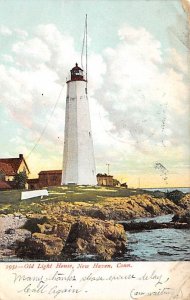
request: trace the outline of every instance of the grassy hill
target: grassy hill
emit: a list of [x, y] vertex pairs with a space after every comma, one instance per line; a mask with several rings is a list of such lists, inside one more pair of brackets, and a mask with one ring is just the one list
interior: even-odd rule
[[39, 204], [45, 202], [46, 204], [50, 203], [67, 202], [73, 203], [77, 202], [96, 203], [101, 203], [105, 198], [110, 197], [126, 197], [137, 194], [142, 193], [142, 190], [129, 189], [113, 187], [102, 187], [72, 186], [66, 187], [52, 187], [48, 188], [49, 196], [44, 196], [42, 200], [40, 197], [33, 198], [26, 200], [21, 200], [21, 190], [0, 191], [0, 213], [12, 213], [17, 211], [26, 213], [30, 211], [39, 212]]

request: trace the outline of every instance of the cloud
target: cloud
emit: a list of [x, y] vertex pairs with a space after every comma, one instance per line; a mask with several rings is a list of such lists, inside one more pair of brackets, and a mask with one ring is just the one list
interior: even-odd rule
[[[98, 53], [91, 53], [88, 60], [89, 98], [97, 167], [97, 171], [106, 172], [106, 163], [111, 163], [111, 168], [115, 174], [153, 173], [155, 162], [163, 164], [169, 171], [177, 160], [183, 161], [182, 166], [187, 164], [187, 154], [189, 143], [189, 123], [188, 119], [189, 103], [188, 74], [186, 58], [181, 56], [174, 47], [170, 49], [163, 49], [161, 43], [144, 28], [135, 28], [125, 25], [118, 31], [119, 41], [115, 47], [105, 49], [102, 54]], [[17, 137], [10, 141], [12, 151], [30, 153], [41, 135], [40, 141], [29, 159], [36, 172], [42, 168], [49, 168], [53, 165], [61, 168], [64, 130], [64, 117], [66, 86], [65, 82], [69, 75], [69, 71], [76, 61], [80, 61], [80, 54], [76, 51], [73, 38], [67, 34], [62, 34], [54, 24], [36, 26], [31, 38], [27, 32], [17, 32], [17, 38], [12, 43], [11, 53], [4, 55], [3, 60], [12, 64], [0, 64], [0, 100], [15, 127], [19, 128]], [[47, 128], [43, 133], [45, 124]]]
[[68, 35], [62, 35], [59, 30], [58, 30], [54, 24], [49, 24], [47, 25], [39, 25], [36, 30], [36, 34], [50, 50], [51, 54], [50, 58], [47, 63], [48, 67], [56, 72], [59, 78], [59, 83], [64, 83], [69, 74], [69, 71], [73, 65], [76, 61], [77, 58], [79, 58], [79, 53], [77, 53], [74, 47], [74, 41], [72, 37]]
[[27, 31], [17, 28], [15, 30], [14, 28], [14, 33], [20, 38], [24, 39], [28, 37], [28, 35]]
[[28, 41], [20, 41], [14, 44], [12, 49], [16, 57], [17, 63], [18, 64], [23, 67], [31, 67], [35, 68], [44, 63], [49, 61], [51, 53], [46, 44], [43, 43], [39, 38], [35, 37], [35, 38], [27, 40]]
[[[61, 34], [54, 24], [48, 25], [41, 25], [36, 28], [32, 38], [25, 34], [25, 38], [23, 41], [23, 35], [17, 34], [17, 41], [12, 41], [11, 54], [3, 56], [4, 61], [11, 62], [11, 66], [2, 63], [0, 66], [0, 90], [1, 96], [0, 101], [8, 113], [12, 121], [16, 127], [21, 127], [21, 131], [18, 131], [18, 138], [10, 142], [15, 145], [14, 152], [17, 146], [21, 148], [21, 144], [19, 140], [24, 138], [26, 144], [25, 149], [29, 152], [41, 135], [40, 144], [49, 149], [48, 155], [62, 156], [64, 128], [64, 115], [66, 88], [66, 77], [70, 76], [69, 71], [81, 55], [74, 48], [73, 38], [68, 35]], [[89, 59], [89, 65], [91, 69], [93, 65], [93, 71], [90, 75], [91, 86], [90, 91], [91, 95], [96, 87], [95, 80], [100, 85], [102, 80], [101, 75], [104, 71], [103, 62], [100, 56], [96, 54], [92, 54]], [[59, 144], [59, 150], [58, 154], [55, 153], [55, 143]], [[39, 145], [38, 152], [41, 149]], [[45, 125], [47, 129], [44, 131]]]
[[1, 55], [4, 61], [10, 63], [12, 63], [14, 60], [12, 56], [11, 55], [3, 54]]
[[[171, 48], [167, 50], [167, 60], [165, 62], [165, 66], [169, 67], [169, 68], [173, 68], [175, 71], [180, 73], [184, 76], [186, 76], [188, 73], [188, 62], [189, 58], [188, 55], [184, 56], [180, 55], [175, 48]], [[167, 65], [168, 63], [168, 66]]]
[[[114, 48], [109, 48], [104, 51], [104, 60], [106, 64], [106, 71], [101, 89], [97, 90], [95, 96], [100, 102], [108, 114], [108, 118], [112, 125], [112, 129], [110, 131], [118, 141], [122, 140], [126, 146], [148, 155], [155, 150], [155, 146], [159, 147], [173, 147], [180, 143], [188, 143], [188, 128], [185, 120], [188, 120], [188, 110], [189, 106], [188, 101], [189, 91], [187, 82], [184, 81], [187, 74], [187, 69], [185, 61], [175, 49], [171, 49], [165, 52], [161, 47], [161, 44], [148, 32], [143, 28], [133, 28], [125, 26], [119, 30], [120, 43]], [[176, 120], [179, 126], [176, 130]]]
[[0, 28], [0, 35], [5, 36], [11, 36], [12, 34], [12, 30], [7, 27], [3, 25], [1, 25]]

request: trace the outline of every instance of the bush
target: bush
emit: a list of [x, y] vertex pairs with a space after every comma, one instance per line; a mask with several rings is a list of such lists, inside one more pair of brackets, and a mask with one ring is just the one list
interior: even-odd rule
[[20, 189], [25, 189], [26, 183], [27, 181], [27, 177], [28, 179], [26, 172], [22, 171], [24, 172], [17, 173], [14, 177], [15, 188]]

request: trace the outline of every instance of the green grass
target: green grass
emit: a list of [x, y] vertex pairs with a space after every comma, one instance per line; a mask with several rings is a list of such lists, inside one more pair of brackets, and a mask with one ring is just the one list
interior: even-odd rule
[[21, 190], [0, 191], [0, 213], [11, 213], [15, 212], [30, 213], [28, 212], [41, 213], [41, 204], [56, 203], [64, 201], [65, 202], [69, 202], [74, 204], [76, 202], [97, 203], [101, 203], [105, 198], [110, 197], [126, 197], [135, 194], [140, 193], [140, 190], [128, 189], [123, 188], [105, 187], [100, 187], [78, 186], [65, 186], [61, 187], [48, 187], [49, 196], [44, 196], [42, 200], [41, 197], [32, 198], [27, 200], [21, 200]]
[[40, 212], [39, 204], [41, 199], [40, 197], [33, 198], [26, 200], [21, 200], [21, 194], [22, 190], [13, 190], [9, 191], [0, 191], [0, 214], [5, 213], [5, 214], [9, 213], [18, 212], [27, 212], [27, 213], [31, 211], [32, 212]]
[[15, 201], [19, 201], [19, 200], [21, 197], [21, 190], [12, 190], [10, 191], [0, 191], [0, 203], [14, 203]]

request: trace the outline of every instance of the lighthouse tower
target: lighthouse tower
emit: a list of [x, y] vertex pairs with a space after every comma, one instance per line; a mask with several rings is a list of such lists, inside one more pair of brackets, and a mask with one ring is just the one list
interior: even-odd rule
[[67, 82], [66, 112], [65, 115], [65, 130], [64, 145], [63, 164], [62, 181], [62, 185], [72, 184], [81, 185], [97, 185], [93, 145], [89, 108], [87, 93], [86, 81], [83, 76], [83, 71], [76, 62], [75, 67], [71, 71], [71, 78]]

